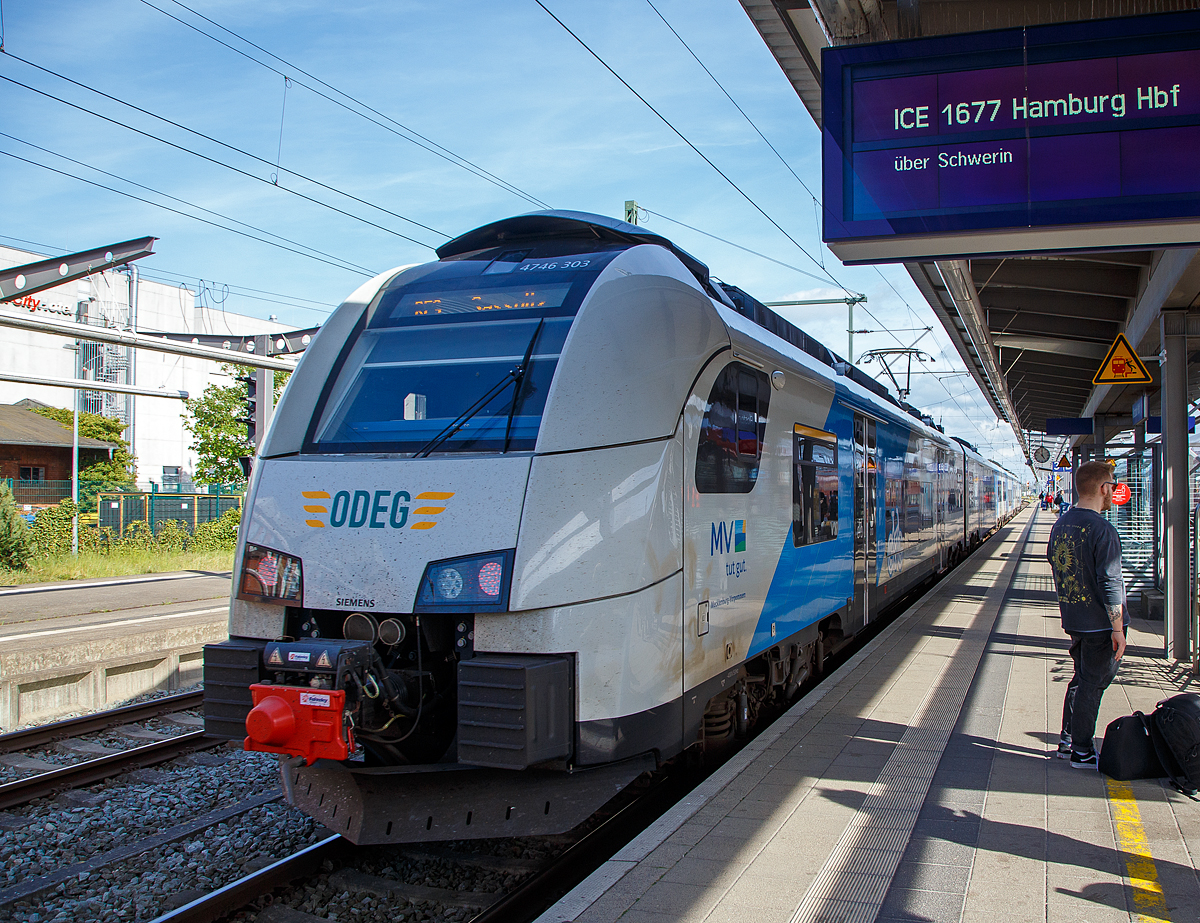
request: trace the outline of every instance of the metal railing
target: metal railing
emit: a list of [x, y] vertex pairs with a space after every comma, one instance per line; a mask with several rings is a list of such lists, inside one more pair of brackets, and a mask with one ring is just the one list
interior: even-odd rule
[[6, 486], [11, 490], [18, 506], [31, 508], [27, 512], [55, 505], [64, 499], [70, 498], [72, 493], [72, 483], [71, 479], [61, 480], [40, 480], [30, 481], [8, 478], [0, 480], [0, 486]]
[[155, 535], [163, 523], [170, 521], [181, 523], [192, 533], [199, 525], [218, 518], [228, 510], [241, 507], [243, 496], [241, 492], [219, 491], [215, 485], [212, 493], [162, 493], [157, 491], [143, 492], [101, 492], [97, 497], [98, 525], [120, 536], [135, 521], [145, 523]]

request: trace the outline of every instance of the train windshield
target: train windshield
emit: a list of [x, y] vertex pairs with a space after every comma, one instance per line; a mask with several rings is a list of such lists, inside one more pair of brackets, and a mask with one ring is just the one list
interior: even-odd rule
[[582, 298], [613, 253], [587, 254], [557, 261], [542, 259], [538, 269], [521, 271], [533, 255], [526, 250], [504, 264], [502, 256], [467, 278], [448, 278], [436, 272], [410, 285], [393, 286], [384, 292], [372, 320], [344, 354], [341, 369], [320, 413], [311, 450], [319, 452], [396, 452], [415, 453], [530, 451], [534, 448], [548, 392], [561, 350]]

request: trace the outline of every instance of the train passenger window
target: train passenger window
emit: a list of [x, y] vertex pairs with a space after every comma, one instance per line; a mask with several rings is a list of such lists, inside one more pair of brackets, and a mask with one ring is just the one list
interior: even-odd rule
[[839, 505], [838, 498], [839, 485], [837, 463], [837, 442], [834, 434], [796, 424], [794, 430], [793, 525], [793, 544], [797, 547], [837, 538]]
[[698, 443], [695, 479], [698, 493], [749, 493], [757, 479], [766, 425], [771, 390], [766, 373], [736, 362], [728, 364], [717, 377], [707, 402]]

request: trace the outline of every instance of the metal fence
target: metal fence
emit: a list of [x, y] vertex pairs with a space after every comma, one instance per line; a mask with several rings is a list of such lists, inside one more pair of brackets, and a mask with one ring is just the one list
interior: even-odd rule
[[6, 486], [13, 492], [16, 503], [23, 508], [25, 512], [35, 512], [39, 509], [55, 505], [64, 499], [70, 498], [72, 493], [72, 480], [51, 480], [29, 481], [8, 478], [0, 480], [0, 486]]
[[97, 498], [99, 520], [98, 525], [120, 535], [135, 521], [145, 523], [156, 534], [163, 523], [169, 521], [181, 522], [191, 531], [201, 524], [218, 518], [228, 510], [241, 507], [243, 497], [242, 493], [218, 492], [215, 488], [213, 493], [191, 494], [148, 492], [101, 492]]

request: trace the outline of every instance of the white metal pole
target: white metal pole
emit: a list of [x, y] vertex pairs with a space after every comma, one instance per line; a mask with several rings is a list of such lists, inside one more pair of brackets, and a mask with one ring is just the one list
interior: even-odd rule
[[848, 313], [848, 353], [847, 360], [849, 364], [854, 365], [853, 345], [854, 318], [854, 303], [852, 299], [847, 299]]
[[79, 521], [78, 510], [79, 494], [78, 490], [79, 480], [79, 405], [82, 391], [74, 390], [73, 415], [72, 482], [72, 499], [74, 507], [74, 514], [72, 520], [72, 556], [78, 555], [78, 529]]
[[[137, 333], [137, 315], [140, 278], [138, 267], [136, 263], [132, 263], [128, 265], [130, 271], [129, 284], [129, 323], [128, 328], [131, 333]], [[136, 460], [137, 454], [136, 397], [130, 396], [128, 404], [130, 411], [128, 423], [129, 445], [129, 452]], [[137, 385], [137, 351], [131, 347], [127, 347], [127, 353], [129, 365], [127, 372], [127, 383], [133, 386]]]

